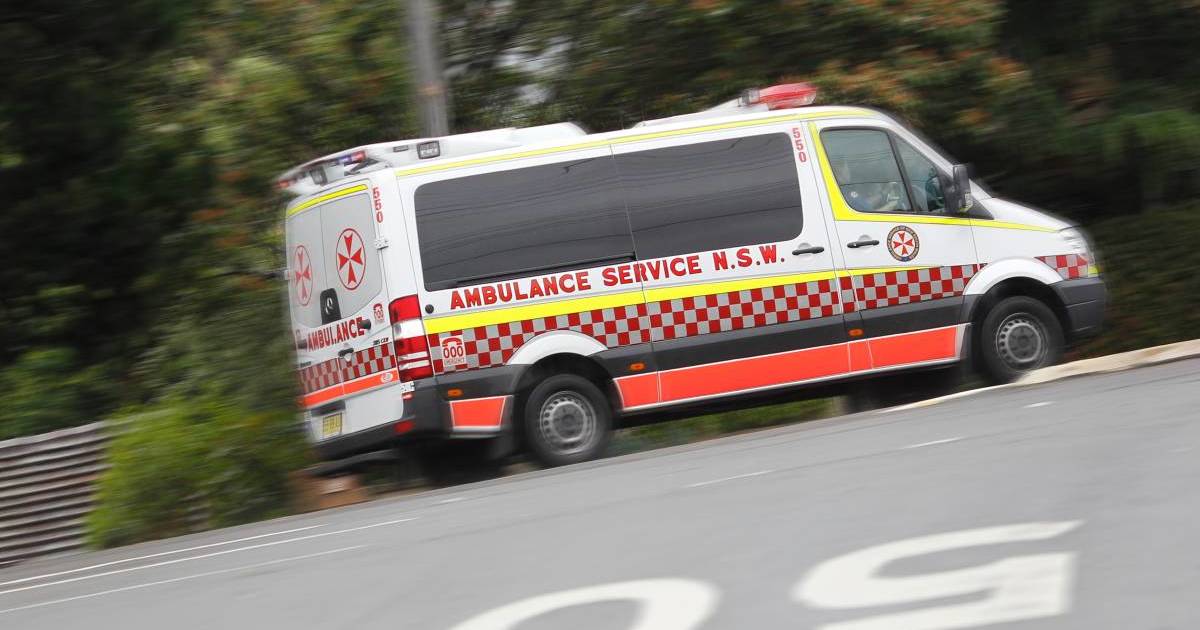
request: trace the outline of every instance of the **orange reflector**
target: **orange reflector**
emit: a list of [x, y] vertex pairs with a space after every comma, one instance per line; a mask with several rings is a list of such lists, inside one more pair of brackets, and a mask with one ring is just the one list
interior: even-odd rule
[[850, 337], [861, 337], [864, 333], [863, 329], [859, 328], [853, 328], [848, 330]]
[[446, 391], [447, 397], [454, 398], [463, 396], [463, 390], [456, 388], [451, 388]]
[[635, 372], [639, 372], [645, 369], [646, 365], [642, 362], [636, 362], [629, 365], [629, 370]]
[[396, 434], [402, 434], [406, 433], [410, 431], [414, 428], [414, 422], [411, 420], [405, 420], [397, 422], [394, 426], [394, 430]]

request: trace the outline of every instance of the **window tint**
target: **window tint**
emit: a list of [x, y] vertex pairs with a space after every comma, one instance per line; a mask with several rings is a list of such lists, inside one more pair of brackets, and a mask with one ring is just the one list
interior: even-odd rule
[[421, 186], [415, 193], [415, 210], [426, 289], [433, 290], [509, 277], [520, 277], [632, 258], [633, 248], [625, 209], [619, 196], [618, 181], [611, 157], [581, 159], [442, 181]]
[[639, 257], [643, 259], [784, 240], [798, 236], [802, 227], [801, 197], [790, 139], [786, 134], [770, 134], [664, 148], [618, 155], [617, 160]]
[[901, 175], [886, 132], [874, 130], [843, 129], [823, 131], [821, 137], [831, 166], [845, 200], [853, 209], [862, 212], [894, 212], [911, 210]]
[[913, 205], [918, 212], [945, 212], [945, 200], [943, 190], [942, 179], [936, 166], [913, 147], [897, 137], [895, 140], [899, 157], [905, 174], [908, 178]]

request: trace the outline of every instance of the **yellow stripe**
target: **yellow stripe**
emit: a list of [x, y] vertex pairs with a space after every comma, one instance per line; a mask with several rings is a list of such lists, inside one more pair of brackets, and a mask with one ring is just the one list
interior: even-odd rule
[[907, 271], [913, 271], [936, 268], [933, 266], [915, 266], [913, 267], [888, 267], [866, 268], [855, 268], [838, 272], [838, 277], [848, 277]]
[[1024, 224], [966, 217], [945, 217], [925, 216], [909, 213], [864, 213], [855, 210], [848, 205], [833, 173], [816, 125], [810, 122], [809, 129], [813, 139], [814, 151], [818, 156], [824, 181], [829, 195], [835, 220], [892, 223], [954, 225], [968, 227], [983, 227], [1042, 232], [1057, 232], [1057, 229]]
[[971, 225], [974, 227], [981, 227], [1041, 232], [1054, 233], [1060, 231], [1056, 228], [1039, 226], [984, 219], [971, 219]]
[[828, 118], [851, 115], [879, 117], [874, 111], [850, 108], [816, 113], [795, 113], [767, 118], [708, 125], [681, 129], [647, 133], [617, 138], [591, 141], [564, 146], [487, 156], [398, 170], [394, 173], [399, 177], [507, 161], [599, 147], [621, 145], [661, 138], [691, 135], [714, 131], [754, 126], [762, 126], [781, 122]]
[[836, 274], [832, 271], [752, 278], [708, 283], [695, 283], [671, 287], [653, 288], [644, 291], [632, 291], [600, 296], [594, 296], [560, 300], [539, 304], [498, 308], [480, 312], [425, 318], [425, 329], [428, 334], [439, 333], [512, 322], [577, 313], [586, 311], [634, 305], [645, 303], [793, 284], [834, 279]]
[[287, 216], [291, 216], [313, 206], [341, 197], [360, 192], [365, 192], [367, 189], [367, 185], [361, 184], [332, 192], [306, 201], [288, 209]]

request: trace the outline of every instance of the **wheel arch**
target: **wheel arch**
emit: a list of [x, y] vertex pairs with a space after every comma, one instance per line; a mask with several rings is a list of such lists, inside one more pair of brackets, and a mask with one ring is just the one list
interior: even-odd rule
[[520, 440], [524, 441], [523, 429], [524, 405], [530, 391], [546, 378], [555, 374], [572, 374], [583, 377], [594, 384], [606, 396], [614, 423], [617, 419], [621, 408], [619, 395], [611, 374], [593, 357], [571, 352], [559, 352], [541, 357], [522, 371], [514, 389], [514, 425]]
[[1052, 311], [1065, 335], [1069, 327], [1069, 319], [1066, 307], [1055, 290], [1040, 279], [1027, 276], [1015, 275], [1003, 279], [989, 287], [986, 292], [968, 301], [969, 312], [967, 319], [971, 324], [972, 339], [977, 339], [978, 332], [988, 314], [994, 306], [1006, 298], [1016, 296], [1022, 296], [1035, 299], [1044, 304]]

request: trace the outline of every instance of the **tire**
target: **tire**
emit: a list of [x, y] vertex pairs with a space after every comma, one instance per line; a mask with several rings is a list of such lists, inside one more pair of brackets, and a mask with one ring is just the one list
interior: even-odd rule
[[1060, 322], [1051, 309], [1041, 301], [1026, 296], [1014, 296], [1002, 300], [988, 312], [979, 329], [976, 338], [976, 347], [983, 376], [993, 383], [1009, 383], [1034, 370], [1057, 363], [1061, 358], [1064, 347], [1064, 337]]
[[607, 398], [595, 384], [585, 378], [572, 374], [558, 374], [548, 378], [536, 386], [525, 399], [523, 407], [523, 426], [526, 445], [535, 459], [546, 467], [553, 467], [588, 461], [601, 455], [611, 439], [612, 411]]

